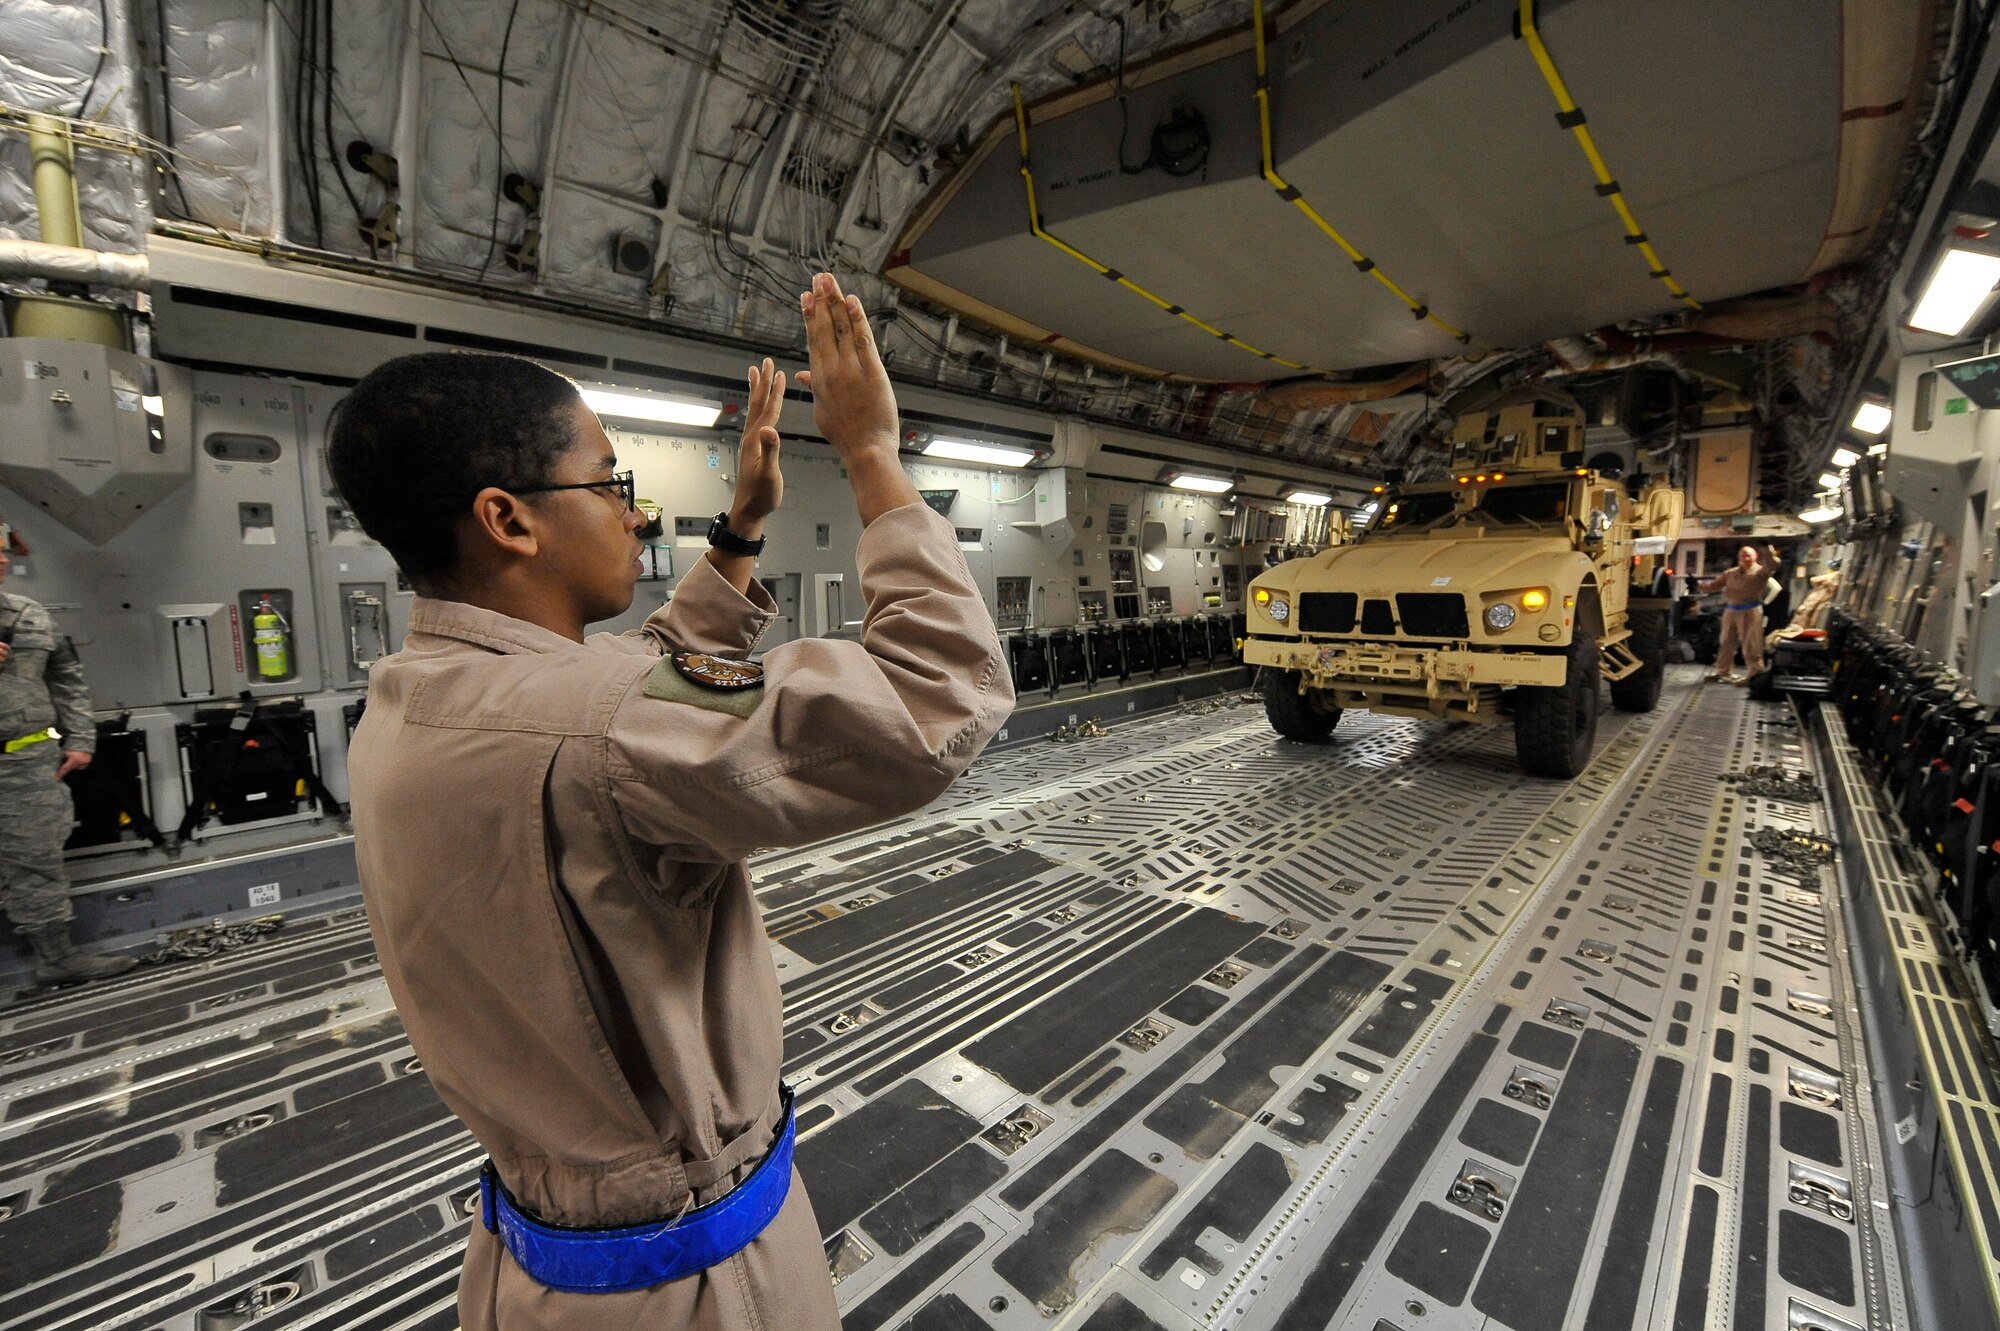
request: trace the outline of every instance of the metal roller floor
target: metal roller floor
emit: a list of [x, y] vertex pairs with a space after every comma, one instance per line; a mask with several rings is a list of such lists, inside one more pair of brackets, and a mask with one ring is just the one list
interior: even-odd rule
[[[1772, 831], [1829, 831], [1826, 804], [1740, 791], [1723, 779], [1754, 764], [1810, 765], [1791, 714], [1676, 670], [1654, 714], [1605, 714], [1594, 762], [1574, 783], [1522, 776], [1506, 729], [1349, 715], [1327, 746], [1281, 742], [1244, 697], [1116, 726], [1108, 737], [991, 752], [931, 810], [865, 835], [763, 858], [754, 865], [787, 990], [787, 1070], [801, 1090], [799, 1163], [823, 1223], [846, 1328], [1295, 1329], [1881, 1327], [1908, 1326], [1831, 869]], [[0, 1010], [0, 1324], [36, 1328], [447, 1328], [478, 1151], [436, 1099], [402, 1033], [355, 911], [223, 956]]]

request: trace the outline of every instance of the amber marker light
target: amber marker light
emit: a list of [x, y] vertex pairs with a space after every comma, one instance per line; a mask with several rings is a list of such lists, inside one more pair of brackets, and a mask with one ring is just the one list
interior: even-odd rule
[[1471, 479], [1469, 476], [1461, 476], [1457, 478], [1459, 485], [1470, 484]]
[[1255, 603], [1261, 606], [1267, 604], [1271, 598], [1271, 594], [1268, 589], [1259, 587], [1254, 591], [1253, 596]]
[[1505, 474], [1501, 472], [1497, 472], [1492, 475], [1492, 480], [1496, 482], [1505, 480]]
[[1532, 611], [1538, 611], [1546, 608], [1549, 599], [1547, 592], [1539, 589], [1532, 589], [1524, 593], [1522, 597], [1522, 604], [1525, 609]]

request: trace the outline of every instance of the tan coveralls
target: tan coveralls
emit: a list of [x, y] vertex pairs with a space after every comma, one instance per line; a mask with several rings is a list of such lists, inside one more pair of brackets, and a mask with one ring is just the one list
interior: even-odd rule
[[[946, 789], [1009, 715], [1014, 695], [993, 624], [946, 521], [920, 503], [881, 514], [860, 539], [857, 559], [867, 606], [860, 642], [810, 639], [780, 645], [763, 658], [765, 686], [742, 694], [704, 694], [661, 656], [676, 647], [739, 659], [752, 650], [776, 608], [758, 583], [742, 597], [703, 559], [641, 631], [574, 642], [536, 626], [461, 603], [418, 599], [403, 650], [377, 664], [350, 757], [357, 852], [371, 925], [390, 990], [435, 1089], [494, 1159], [501, 1180], [531, 1212], [559, 1225], [610, 1226], [666, 1218], [725, 1195], [769, 1149], [779, 1120], [781, 997], [768, 939], [743, 861], [755, 848], [803, 844], [917, 810]], [[705, 1272], [629, 1294], [561, 1294], [536, 1284], [474, 1219], [458, 1302], [465, 1331], [648, 1327], [836, 1331], [838, 1320], [816, 1220], [796, 1172], [783, 1211], [744, 1252]]]
[[1725, 601], [1719, 646], [1714, 669], [1717, 674], [1727, 674], [1733, 669], [1737, 648], [1741, 646], [1746, 675], [1755, 675], [1763, 669], [1763, 598], [1774, 568], [1760, 563], [1746, 571], [1736, 564], [1718, 578]]

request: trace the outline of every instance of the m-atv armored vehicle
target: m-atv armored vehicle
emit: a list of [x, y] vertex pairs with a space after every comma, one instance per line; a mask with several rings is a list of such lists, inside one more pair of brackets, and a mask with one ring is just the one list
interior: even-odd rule
[[1519, 762], [1535, 774], [1570, 778], [1587, 763], [1595, 735], [1601, 679], [1622, 711], [1651, 711], [1660, 695], [1669, 631], [1669, 601], [1647, 595], [1683, 520], [1682, 494], [1665, 478], [1629, 484], [1615, 470], [1586, 467], [1584, 413], [1568, 395], [1531, 388], [1459, 417], [1450, 436], [1452, 471], [1442, 482], [1382, 488], [1375, 517], [1355, 541], [1272, 568], [1251, 583], [1244, 659], [1255, 666], [1271, 724], [1283, 736], [1304, 741], [1326, 738], [1348, 708], [1430, 718], [1493, 722], [1512, 710]]

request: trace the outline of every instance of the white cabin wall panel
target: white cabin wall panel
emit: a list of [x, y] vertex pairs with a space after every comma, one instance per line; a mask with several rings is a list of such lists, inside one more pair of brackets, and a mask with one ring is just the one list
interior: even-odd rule
[[1971, 677], [1982, 698], [2000, 699], [2000, 605], [1983, 594], [1994, 584], [1994, 550], [1996, 538], [1995, 482], [2000, 479], [2000, 412], [1973, 407], [1970, 411], [1974, 461], [1959, 471], [1963, 479], [1959, 525], [1948, 530], [1947, 565], [1936, 584], [1926, 629], [1937, 636], [1939, 657]]
[[689, 63], [656, 49], [614, 37], [598, 24], [586, 23], [578, 41], [561, 165], [561, 176], [638, 202], [650, 202], [653, 180], [668, 183], [676, 147], [688, 113], [687, 92], [691, 78]]
[[561, 201], [560, 224], [543, 237], [542, 250], [545, 284], [552, 292], [581, 297], [602, 305], [621, 306], [635, 313], [644, 313], [652, 301], [647, 289], [651, 275], [627, 275], [613, 270], [612, 252], [616, 236], [630, 231], [650, 240], [657, 253], [659, 226], [658, 216], [638, 208], [621, 206], [589, 194], [572, 191]]
[[[341, 253], [366, 256], [371, 252], [360, 234], [357, 213], [372, 218], [392, 196], [376, 176], [347, 166], [348, 144], [359, 140], [380, 153], [393, 154], [400, 112], [404, 46], [408, 38], [405, 0], [339, 0], [331, 5], [333, 75], [330, 126], [325, 125], [327, 102], [323, 89], [314, 109], [317, 127], [311, 151], [318, 159], [317, 185], [323, 240], [314, 236], [308, 191], [314, 188], [289, 127], [283, 139], [288, 166], [287, 221], [291, 235]], [[278, 37], [290, 63], [282, 72], [288, 107], [297, 86], [298, 0], [290, 0], [285, 10], [290, 17]], [[407, 171], [413, 164], [399, 163]]]
[[[84, 541], [0, 488], [0, 501], [37, 553], [12, 589], [48, 604], [78, 647], [96, 708], [102, 712], [175, 704], [191, 698], [213, 706], [247, 690], [260, 697], [315, 692], [321, 684], [306, 527], [301, 506], [300, 413], [293, 385], [287, 381], [200, 371], [193, 376], [193, 470], [189, 481], [101, 546]], [[289, 608], [291, 673], [275, 682], [258, 677], [242, 597], [266, 593]], [[173, 618], [162, 606], [220, 606], [204, 666], [175, 673]], [[264, 456], [216, 445], [216, 439], [269, 441]], [[181, 683], [198, 676], [212, 686], [189, 694]]]
[[705, 325], [720, 321], [729, 307], [729, 291], [718, 279], [718, 262], [709, 247], [721, 244], [717, 238], [703, 234], [693, 226], [676, 226], [669, 236], [665, 248], [664, 259], [669, 269], [668, 282], [670, 297], [669, 317], [678, 322]]
[[166, 8], [166, 78], [173, 144], [181, 151], [172, 183], [166, 185], [167, 210], [227, 230], [270, 236], [275, 220], [272, 209], [269, 96], [265, 24], [281, 22], [265, 0], [201, 0]]
[[[494, 207], [505, 176], [516, 173], [544, 188], [549, 134], [559, 83], [558, 74], [569, 11], [554, 0], [521, 0], [517, 7], [457, 0], [433, 0], [425, 5], [421, 154], [420, 217], [415, 235], [420, 266], [478, 271], [497, 283], [526, 282], [503, 262], [503, 250], [523, 233], [526, 214], [517, 203], [502, 199]], [[506, 52], [504, 94], [496, 72], [503, 44]]]
[[[59, 4], [38, 0], [0, 0], [0, 104], [98, 120], [122, 128], [133, 127], [137, 94], [127, 53], [131, 50], [125, 5], [108, 4], [109, 32], [103, 29], [98, 5], [91, 0]], [[149, 223], [141, 161], [132, 155], [84, 150], [78, 154], [76, 176], [86, 246], [122, 252], [138, 251]], [[42, 239], [26, 139], [20, 134], [0, 135], [0, 238]]]
[[[1993, 498], [2000, 475], [2000, 411], [1980, 409], [1934, 367], [1969, 358], [1971, 347], [1906, 357], [1898, 368], [1896, 396], [1883, 484], [1907, 514], [1927, 525], [1917, 563], [1933, 558], [1927, 542], [1938, 537], [1940, 565], [1931, 581], [1915, 644], [1938, 660], [1966, 673], [1983, 699], [2000, 702], [2000, 607], [1984, 595], [1992, 581], [1996, 523]], [[1907, 568], [1914, 584], [1923, 581], [1925, 569]]]

